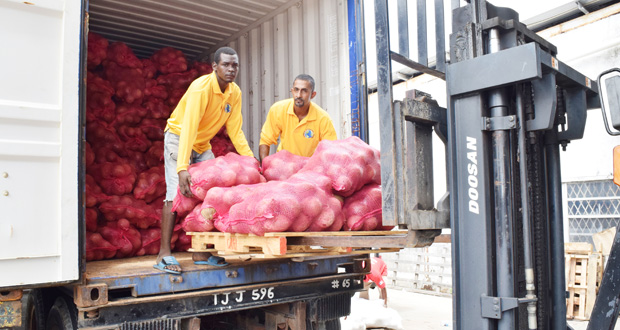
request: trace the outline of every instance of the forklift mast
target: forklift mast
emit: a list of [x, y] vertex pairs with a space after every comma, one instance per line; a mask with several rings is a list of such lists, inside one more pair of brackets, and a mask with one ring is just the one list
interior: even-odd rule
[[[459, 0], [452, 0], [452, 31], [449, 36], [449, 52], [445, 51], [444, 1], [435, 0], [435, 20], [436, 58], [429, 60], [427, 42], [426, 0], [417, 0], [417, 46], [417, 57], [410, 59], [407, 0], [397, 0], [399, 51], [391, 49], [387, 0], [375, 0], [375, 14], [377, 54], [377, 88], [379, 108], [384, 225], [393, 225], [434, 235], [443, 228], [451, 227], [453, 263], [453, 316], [455, 329], [567, 329], [561, 177], [559, 153], [570, 141], [583, 138], [587, 109], [600, 108], [597, 83], [557, 59], [555, 46], [537, 35], [520, 22], [518, 13], [512, 9], [497, 7], [484, 0], [472, 0], [462, 7]], [[447, 91], [447, 109], [442, 108], [428, 95], [415, 91], [408, 92], [404, 100], [393, 100], [392, 61], [445, 80]], [[433, 199], [432, 131], [445, 143], [449, 192], [436, 203]]]

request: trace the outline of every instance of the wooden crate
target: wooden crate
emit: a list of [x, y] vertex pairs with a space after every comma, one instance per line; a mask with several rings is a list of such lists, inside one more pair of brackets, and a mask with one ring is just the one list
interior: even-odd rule
[[566, 287], [569, 294], [567, 301], [567, 319], [589, 320], [591, 312], [593, 308], [599, 284], [602, 277], [602, 255], [592, 251], [592, 246], [588, 243], [567, 243], [565, 247], [565, 263]]
[[376, 232], [299, 232], [267, 233], [263, 236], [258, 236], [251, 234], [244, 234], [213, 232], [187, 232], [192, 238], [192, 245], [189, 252], [210, 252], [222, 255], [241, 255], [249, 257], [273, 258], [280, 257], [290, 258], [310, 256], [327, 255], [359, 254], [393, 252], [399, 251], [400, 248], [367, 249], [343, 246], [329, 246], [329, 247], [287, 244], [287, 238], [298, 237], [329, 236], [333, 237], [352, 236], [368, 236], [397, 235], [402, 233], [395, 231], [386, 232], [380, 231]]

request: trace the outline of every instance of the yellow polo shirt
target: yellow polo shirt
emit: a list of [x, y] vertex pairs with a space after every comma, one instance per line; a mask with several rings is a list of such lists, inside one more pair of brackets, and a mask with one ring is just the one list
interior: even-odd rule
[[242, 130], [242, 120], [241, 107], [242, 101], [240, 88], [233, 82], [228, 84], [227, 89], [222, 93], [219, 86], [215, 72], [195, 79], [181, 99], [168, 120], [165, 130], [180, 136], [177, 164], [177, 172], [188, 168], [192, 149], [201, 154], [211, 148], [210, 141], [224, 125], [233, 144], [239, 154], [254, 157]]
[[327, 112], [317, 105], [311, 102], [307, 116], [300, 121], [294, 112], [294, 99], [292, 98], [274, 103], [271, 107], [266, 120], [262, 128], [260, 143], [266, 145], [277, 144], [278, 137], [280, 137], [280, 143], [276, 151], [284, 149], [294, 154], [307, 157], [312, 156], [320, 140], [336, 140], [337, 136], [334, 126]]

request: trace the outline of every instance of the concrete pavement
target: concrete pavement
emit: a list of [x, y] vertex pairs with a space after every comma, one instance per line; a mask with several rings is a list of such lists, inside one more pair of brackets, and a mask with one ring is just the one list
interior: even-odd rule
[[[402, 319], [403, 330], [443, 330], [452, 329], [452, 298], [450, 297], [410, 292], [388, 288], [388, 308], [395, 310]], [[588, 322], [586, 321], [568, 320], [567, 324], [575, 330], [586, 330]], [[379, 295], [378, 289], [370, 290], [370, 300], [379, 300]], [[384, 312], [387, 316], [391, 311], [382, 311], [381, 308], [377, 308], [375, 313], [380, 313]], [[620, 324], [616, 324], [615, 330], [620, 330]], [[357, 311], [352, 310], [352, 317]]]

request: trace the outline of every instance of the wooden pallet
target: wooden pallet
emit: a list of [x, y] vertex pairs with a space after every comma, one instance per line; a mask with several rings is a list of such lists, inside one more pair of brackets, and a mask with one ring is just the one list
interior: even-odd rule
[[602, 256], [600, 253], [592, 252], [592, 246], [588, 243], [576, 245], [573, 243], [567, 243], [565, 258], [566, 286], [569, 296], [567, 299], [567, 319], [589, 320], [591, 312], [593, 308], [599, 283], [602, 277]]
[[262, 257], [267, 258], [282, 257], [286, 258], [325, 255], [359, 254], [393, 252], [400, 250], [399, 248], [387, 248], [375, 250], [342, 246], [329, 246], [329, 247], [288, 244], [287, 238], [298, 237], [336, 237], [402, 235], [401, 231], [378, 231], [374, 232], [299, 232], [267, 233], [263, 236], [258, 236], [251, 234], [243, 234], [212, 232], [187, 232], [192, 238], [192, 245], [189, 252], [216, 252], [221, 255], [251, 255], [251, 257]]

